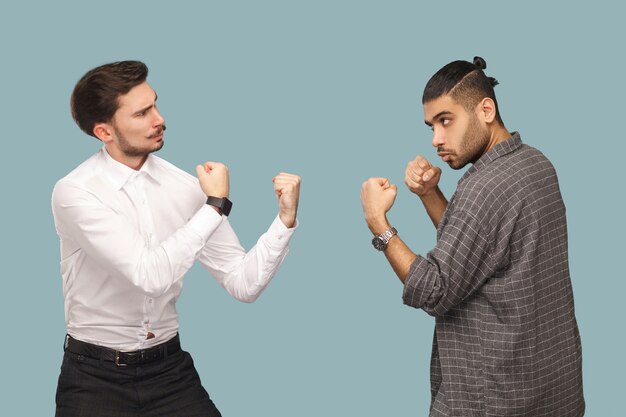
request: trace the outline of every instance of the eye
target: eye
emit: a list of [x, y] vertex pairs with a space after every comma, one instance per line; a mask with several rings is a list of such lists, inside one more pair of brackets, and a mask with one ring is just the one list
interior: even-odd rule
[[442, 125], [444, 126], [448, 125], [451, 121], [451, 120], [447, 118], [443, 118], [441, 121]]

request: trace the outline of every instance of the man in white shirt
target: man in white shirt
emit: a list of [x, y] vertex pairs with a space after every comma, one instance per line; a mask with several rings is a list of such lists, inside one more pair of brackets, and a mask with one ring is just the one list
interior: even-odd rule
[[226, 218], [230, 211], [228, 168], [219, 162], [207, 162], [196, 167], [197, 179], [153, 154], [163, 146], [165, 123], [156, 106], [157, 95], [147, 82], [148, 67], [137, 61], [122, 61], [94, 68], [80, 79], [72, 93], [71, 110], [75, 121], [83, 131], [103, 142], [103, 148], [59, 181], [52, 192], [52, 207], [61, 249], [61, 263], [67, 332], [64, 357], [56, 395], [56, 417], [96, 416], [220, 416], [219, 412], [202, 386], [189, 354], [180, 348], [176, 304], [185, 274], [197, 259], [233, 297], [245, 302], [253, 302], [268, 284], [288, 252], [287, 245], [296, 226], [300, 177], [280, 172], [273, 180], [280, 213], [254, 247], [246, 253]]

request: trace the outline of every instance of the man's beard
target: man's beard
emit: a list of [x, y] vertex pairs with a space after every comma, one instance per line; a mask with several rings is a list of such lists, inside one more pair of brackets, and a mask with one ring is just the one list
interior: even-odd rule
[[455, 155], [457, 159], [448, 163], [451, 168], [456, 170], [461, 169], [469, 163], [474, 163], [482, 156], [489, 141], [489, 131], [481, 125], [477, 116], [473, 114], [468, 127], [464, 135], [459, 151]]
[[[139, 147], [132, 145], [116, 127], [113, 127], [114, 131], [119, 141], [119, 147], [123, 154], [129, 157], [141, 157], [146, 156], [161, 149], [164, 144], [164, 139], [157, 143], [149, 143], [149, 146]], [[166, 130], [166, 126], [164, 125], [153, 133], [149, 135], [146, 139], [151, 139], [162, 134]]]

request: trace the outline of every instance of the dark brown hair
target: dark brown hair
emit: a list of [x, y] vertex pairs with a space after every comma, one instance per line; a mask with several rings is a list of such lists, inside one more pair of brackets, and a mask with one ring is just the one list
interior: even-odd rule
[[446, 65], [433, 75], [425, 87], [422, 99], [422, 104], [448, 94], [468, 111], [474, 111], [475, 107], [483, 98], [488, 97], [494, 101], [496, 109], [496, 120], [503, 125], [500, 115], [494, 89], [498, 82], [495, 78], [486, 76], [484, 72], [487, 66], [485, 60], [480, 57], [474, 57], [473, 63], [465, 61], [455, 61]]
[[120, 61], [97, 67], [89, 71], [77, 82], [71, 97], [71, 113], [73, 118], [82, 131], [94, 137], [93, 129], [96, 124], [110, 121], [117, 110], [119, 96], [126, 94], [134, 87], [142, 83], [147, 79], [148, 69], [146, 65], [139, 61]]

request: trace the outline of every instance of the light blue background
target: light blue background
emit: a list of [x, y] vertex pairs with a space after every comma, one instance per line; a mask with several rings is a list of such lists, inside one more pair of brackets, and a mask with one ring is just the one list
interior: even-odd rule
[[[0, 415], [51, 416], [65, 333], [57, 238], [49, 205], [53, 183], [100, 148], [97, 141], [80, 133], [69, 115], [69, 95], [79, 76], [96, 65], [120, 59], [141, 59], [151, 68], [149, 82], [158, 91], [160, 108], [167, 121], [166, 147], [158, 154], [191, 173], [198, 162], [217, 159], [230, 165], [234, 210], [230, 218], [245, 247], [251, 247], [277, 212], [270, 179], [281, 169], [303, 176], [299, 230], [292, 241], [290, 254], [265, 294], [251, 306], [234, 301], [198, 266], [188, 274], [179, 307], [183, 346], [193, 354], [205, 386], [225, 416], [261, 415], [268, 416], [426, 416], [429, 402], [429, 362], [434, 319], [401, 303], [401, 286], [384, 259], [371, 248], [359, 200], [360, 185], [368, 176], [387, 176], [401, 188], [389, 218], [412, 249], [424, 254], [434, 243], [434, 232], [419, 202], [401, 185], [406, 162], [421, 153], [437, 161], [422, 119], [421, 94], [426, 81], [440, 67], [453, 60], [482, 55], [488, 63], [487, 73], [501, 81], [496, 90], [506, 127], [520, 131], [525, 142], [541, 149], [557, 167], [568, 212], [571, 272], [584, 353], [585, 393], [589, 416], [623, 416], [624, 381], [624, 233], [624, 120], [625, 76], [623, 8], [603, 0], [575, 6], [568, 2], [431, 2], [427, 5], [409, 1], [215, 2], [166, 4], [145, 1], [65, 2], [28, 2], [0, 6], [0, 107], [2, 146], [2, 283], [0, 364]], [[441, 185], [449, 197], [461, 173], [445, 168]]]

